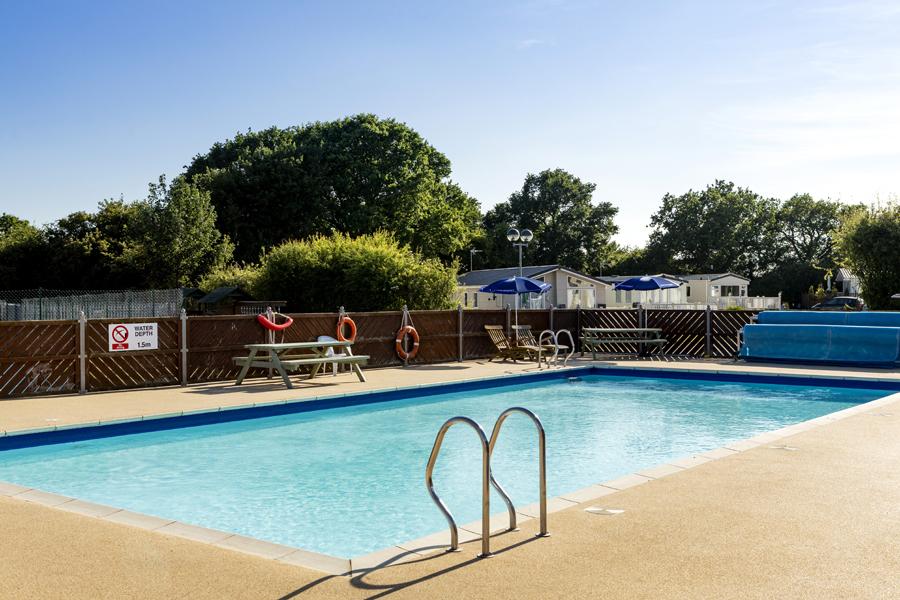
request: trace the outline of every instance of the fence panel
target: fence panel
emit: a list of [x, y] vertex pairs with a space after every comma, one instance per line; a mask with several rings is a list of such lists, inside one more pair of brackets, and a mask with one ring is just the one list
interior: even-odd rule
[[443, 311], [411, 311], [411, 317], [421, 339], [419, 352], [413, 363], [432, 363], [456, 361], [459, 355], [458, 346], [459, 341], [458, 332], [458, 310], [447, 310]]
[[737, 333], [761, 311], [751, 310], [742, 310], [740, 311], [711, 311], [711, 340], [713, 357], [733, 357], [738, 353]]
[[[193, 382], [224, 380], [236, 378], [239, 368], [235, 366], [232, 360], [234, 356], [246, 355], [245, 344], [266, 342], [265, 330], [260, 326], [255, 316], [244, 316], [229, 315], [225, 316], [190, 317], [187, 322], [188, 364], [188, 381]], [[254, 376], [263, 375], [265, 371], [253, 369], [249, 375]]]
[[[176, 384], [180, 382], [180, 319], [174, 318], [88, 320], [86, 327], [86, 389], [101, 390]], [[79, 383], [77, 321], [18, 321], [0, 323], [0, 397], [77, 391]], [[188, 382], [232, 380], [238, 371], [231, 358], [246, 354], [245, 344], [266, 342], [266, 331], [252, 315], [190, 317], [187, 322]], [[506, 325], [514, 316], [502, 310], [464, 310], [460, 324], [458, 310], [411, 312], [411, 318], [421, 337], [420, 351], [412, 364], [456, 361], [459, 356], [459, 333], [462, 328], [464, 359], [481, 359], [495, 355], [495, 350], [484, 330], [484, 324]], [[646, 326], [661, 328], [668, 343], [664, 348], [650, 351], [664, 355], [703, 356], [706, 348], [706, 311], [664, 310], [646, 310]], [[350, 313], [359, 328], [354, 353], [369, 355], [371, 368], [403, 364], [395, 354], [394, 340], [403, 318], [400, 311]], [[632, 328], [638, 325], [638, 310], [632, 309], [553, 310], [553, 330], [568, 329], [577, 340], [581, 327]], [[159, 326], [159, 349], [154, 351], [108, 352], [108, 325], [112, 323], [151, 321]], [[711, 311], [711, 351], [714, 357], [732, 357], [737, 350], [737, 333], [758, 311]], [[312, 341], [321, 335], [336, 336], [337, 313], [293, 314], [294, 324], [283, 333], [275, 333], [276, 342]], [[528, 309], [519, 311], [519, 324], [530, 325], [536, 335], [550, 326], [549, 310]], [[635, 353], [636, 345], [624, 343], [608, 348], [615, 353]], [[251, 377], [267, 374], [258, 368], [250, 372]]]
[[[175, 384], [180, 383], [179, 318], [133, 318], [111, 320], [103, 319], [87, 321], [86, 334], [87, 372], [87, 389], [92, 391]], [[109, 352], [108, 337], [108, 325], [118, 323], [140, 323], [152, 322], [157, 324], [158, 336], [158, 350], [116, 352]]]
[[79, 382], [78, 363], [78, 323], [71, 321], [13, 321], [0, 323], [0, 397], [9, 397], [49, 393], [71, 392], [77, 390]]
[[464, 360], [492, 357], [496, 353], [494, 346], [484, 329], [484, 325], [499, 325], [506, 326], [507, 312], [503, 310], [467, 310], [463, 311]]
[[649, 346], [646, 351], [651, 354], [678, 356], [704, 356], [705, 352], [706, 332], [706, 310], [694, 310], [690, 311], [675, 309], [671, 310], [646, 310], [646, 327], [662, 329], [662, 337], [668, 341], [664, 346]]
[[[580, 341], [578, 338], [578, 322], [579, 318], [577, 309], [558, 309], [553, 311], [553, 328], [555, 332], [564, 329], [569, 331], [574, 341], [576, 350], [580, 350]], [[563, 336], [558, 342], [567, 346], [570, 343], [568, 337]]]

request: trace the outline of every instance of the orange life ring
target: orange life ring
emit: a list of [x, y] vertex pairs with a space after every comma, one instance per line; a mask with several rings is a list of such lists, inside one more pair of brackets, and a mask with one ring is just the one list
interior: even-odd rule
[[265, 328], [271, 331], [282, 331], [289, 327], [293, 323], [293, 319], [287, 315], [283, 315], [280, 313], [273, 313], [273, 317], [281, 316], [285, 318], [284, 322], [279, 324], [269, 320], [265, 313], [260, 313], [257, 317], [258, 322]]
[[[337, 326], [336, 337], [338, 341], [346, 341], [355, 342], [357, 335], [357, 327], [354, 321], [348, 315], [343, 315], [339, 320]], [[346, 324], [350, 329], [350, 333], [349, 337], [344, 337], [344, 327]]]
[[[398, 356], [404, 361], [413, 359], [419, 351], [420, 341], [419, 335], [414, 327], [410, 325], [399, 328], [395, 341], [395, 348]], [[408, 352], [405, 351], [402, 344], [403, 340], [406, 335], [409, 335], [413, 341], [413, 348]]]

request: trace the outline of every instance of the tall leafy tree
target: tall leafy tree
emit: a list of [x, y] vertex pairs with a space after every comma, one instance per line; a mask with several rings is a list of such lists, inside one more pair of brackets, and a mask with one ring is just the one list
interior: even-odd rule
[[186, 179], [209, 193], [217, 212], [219, 228], [234, 241], [238, 260], [256, 261], [262, 252], [284, 241], [337, 231], [355, 236], [382, 230], [393, 232], [398, 241], [430, 257], [450, 258], [477, 234], [481, 215], [477, 203], [450, 180], [451, 162], [411, 128], [392, 119], [381, 119], [369, 113], [348, 118], [281, 129], [274, 127], [258, 132], [249, 132], [213, 146], [207, 154], [197, 156], [187, 168]]
[[173, 287], [197, 284], [204, 275], [225, 265], [232, 258], [233, 246], [228, 238], [220, 233], [216, 227], [216, 214], [208, 193], [178, 177], [171, 185], [167, 185], [164, 178], [160, 177], [159, 182], [150, 186], [150, 194], [147, 201], [143, 206], [144, 217], [143, 246], [132, 260], [145, 263], [144, 271], [153, 287]]
[[665, 194], [660, 208], [651, 218], [652, 230], [647, 251], [665, 259], [666, 264], [657, 265], [662, 270], [690, 273], [709, 273], [733, 271], [754, 278], [770, 269], [779, 257], [778, 225], [776, 217], [778, 202], [774, 199], [764, 198], [748, 189], [737, 187], [732, 183], [719, 180], [704, 190], [698, 191], [691, 190], [679, 196]]
[[873, 206], [866, 210], [855, 210], [847, 213], [836, 235], [836, 245], [842, 262], [859, 278], [863, 296], [870, 308], [885, 309], [891, 305], [891, 296], [900, 292], [900, 204], [889, 204], [882, 206]]
[[833, 232], [839, 227], [841, 214], [848, 208], [839, 202], [824, 200], [816, 200], [808, 194], [796, 194], [778, 208], [776, 216], [780, 241], [792, 258], [801, 263], [828, 268], [834, 264], [833, 250]]
[[508, 201], [496, 205], [484, 216], [485, 240], [487, 257], [485, 262], [491, 266], [506, 266], [517, 264], [517, 253], [505, 237], [506, 230], [511, 226], [531, 229], [535, 235], [527, 250], [526, 263], [531, 264], [559, 264], [587, 272], [597, 272], [615, 249], [610, 240], [618, 230], [614, 220], [618, 209], [608, 202], [594, 203], [592, 199], [596, 186], [592, 183], [583, 181], [562, 169], [553, 169], [527, 175], [522, 188], [511, 195]]
[[28, 288], [39, 287], [41, 275], [43, 271], [42, 262], [46, 255], [46, 245], [42, 232], [27, 221], [3, 212], [0, 216], [0, 283], [0, 287], [7, 289]]

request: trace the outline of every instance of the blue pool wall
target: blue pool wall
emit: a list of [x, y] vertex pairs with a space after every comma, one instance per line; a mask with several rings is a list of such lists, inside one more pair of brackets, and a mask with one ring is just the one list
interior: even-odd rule
[[578, 368], [443, 384], [350, 394], [258, 406], [217, 410], [192, 414], [122, 422], [105, 425], [92, 425], [0, 437], [0, 451], [165, 430], [338, 408], [442, 394], [501, 387], [539, 381], [563, 379], [589, 375], [743, 383], [750, 383], [882, 390], [889, 393], [900, 391], [900, 381], [882, 381], [777, 375], [697, 372], [647, 369], [582, 367]]

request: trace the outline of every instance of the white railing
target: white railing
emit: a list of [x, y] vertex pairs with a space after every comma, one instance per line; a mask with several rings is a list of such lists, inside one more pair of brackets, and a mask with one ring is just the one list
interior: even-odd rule
[[748, 297], [721, 297], [711, 298], [708, 303], [646, 303], [642, 304], [643, 308], [650, 309], [681, 310], [693, 310], [704, 309], [708, 304], [712, 310], [724, 310], [731, 307], [738, 307], [751, 310], [772, 310], [781, 308], [781, 296], [772, 297], [750, 296]]

